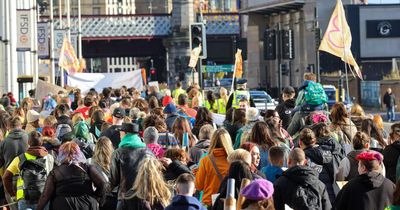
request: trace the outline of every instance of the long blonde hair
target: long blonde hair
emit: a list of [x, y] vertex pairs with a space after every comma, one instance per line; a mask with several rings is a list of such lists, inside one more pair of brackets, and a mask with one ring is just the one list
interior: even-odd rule
[[170, 202], [172, 195], [170, 190], [171, 190], [170, 186], [166, 183], [163, 177], [162, 171], [163, 167], [161, 163], [156, 159], [152, 157], [146, 157], [140, 162], [136, 179], [133, 185], [132, 189], [135, 193], [131, 196], [126, 199], [131, 199], [135, 196], [146, 201], [150, 203], [151, 206], [158, 202], [164, 207], [168, 206]]
[[114, 151], [113, 146], [111, 141], [108, 137], [104, 137], [104, 136], [99, 138], [94, 151], [93, 158], [94, 162], [98, 164], [104, 171], [109, 172], [110, 172], [111, 158], [113, 151]]
[[233, 148], [231, 138], [229, 134], [225, 129], [221, 128], [215, 131], [212, 136], [209, 148], [209, 153], [211, 154], [214, 149], [217, 148], [224, 148], [224, 149], [228, 156], [232, 153], [234, 149]]
[[224, 101], [226, 104], [229, 98], [227, 89], [223, 87], [221, 87], [219, 93], [220, 91], [220, 98], [224, 100]]

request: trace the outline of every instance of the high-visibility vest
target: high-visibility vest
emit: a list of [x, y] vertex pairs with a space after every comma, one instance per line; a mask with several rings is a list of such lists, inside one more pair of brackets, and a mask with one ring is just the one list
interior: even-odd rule
[[221, 98], [217, 100], [217, 107], [218, 105], [217, 111], [218, 109], [217, 113], [220, 114], [226, 114], [226, 109], [227, 101], [225, 101], [225, 100]]
[[204, 105], [210, 112], [217, 113], [218, 111], [218, 101], [215, 101], [212, 107], [211, 106], [211, 105], [208, 100], [206, 100], [204, 101]]
[[239, 103], [241, 99], [246, 98], [249, 103], [250, 101], [250, 95], [248, 91], [244, 90], [237, 90], [233, 92], [232, 107], [235, 108], [239, 108]]
[[175, 104], [177, 104], [179, 95], [184, 94], [186, 95], [186, 91], [181, 88], [178, 88], [174, 90], [172, 94], [172, 96], [174, 99]]
[[[16, 199], [19, 200], [24, 198], [24, 184], [23, 180], [20, 175], [17, 180], [17, 184], [16, 182], [17, 188]], [[28, 153], [24, 153], [26, 160], [36, 160], [37, 158], [37, 157], [32, 155]], [[20, 165], [21, 161], [20, 163], [17, 165]]]

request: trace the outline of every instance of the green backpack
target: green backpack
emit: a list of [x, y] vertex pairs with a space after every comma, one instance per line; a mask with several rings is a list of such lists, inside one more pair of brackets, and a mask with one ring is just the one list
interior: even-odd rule
[[328, 99], [324, 89], [320, 83], [313, 82], [309, 82], [307, 87], [305, 89], [304, 97], [307, 104], [312, 105], [320, 105], [326, 103]]

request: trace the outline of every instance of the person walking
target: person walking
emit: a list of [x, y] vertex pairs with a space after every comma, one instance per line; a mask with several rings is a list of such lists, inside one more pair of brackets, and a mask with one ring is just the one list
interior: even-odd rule
[[395, 108], [397, 108], [395, 96], [392, 92], [392, 89], [390, 88], [388, 88], [383, 98], [383, 102], [386, 106], [387, 110], [387, 118], [388, 122], [396, 121], [395, 120]]

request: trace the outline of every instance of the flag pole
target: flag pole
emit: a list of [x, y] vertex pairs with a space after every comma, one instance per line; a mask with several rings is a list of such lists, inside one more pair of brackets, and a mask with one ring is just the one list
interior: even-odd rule
[[[345, 37], [344, 34], [343, 26], [344, 26], [343, 20], [341, 17], [341, 31], [343, 44], [344, 50], [344, 61], [345, 72], [346, 84], [346, 88], [347, 92], [345, 96], [345, 100], [343, 101], [346, 101], [346, 97], [348, 99], [350, 98], [349, 93], [349, 87], [348, 74], [348, 70], [346, 61], [347, 61], [346, 57], [347, 55], [346, 50], [347, 50]], [[352, 132], [351, 125], [352, 123], [351, 119], [351, 115], [349, 115], [349, 119], [350, 133], [350, 137], [352, 137]], [[343, 15], [345, 19], [346, 17], [346, 16], [343, 5], [341, 1], [342, 0], [336, 0], [341, 3], [341, 9], [343, 9]], [[348, 109], [347, 111], [349, 112]], [[351, 50], [350, 48], [349, 50]]]
[[236, 62], [235, 60], [233, 71], [233, 76], [232, 81], [230, 94], [232, 94], [234, 90], [234, 85], [236, 74]]

